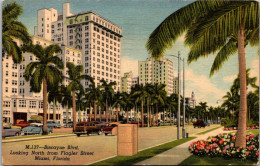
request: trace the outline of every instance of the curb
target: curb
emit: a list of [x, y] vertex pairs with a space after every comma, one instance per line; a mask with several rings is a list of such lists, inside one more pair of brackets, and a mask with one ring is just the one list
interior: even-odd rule
[[8, 143], [13, 142], [26, 141], [33, 140], [44, 139], [55, 138], [64, 137], [75, 136], [75, 134], [69, 134], [65, 135], [61, 135], [53, 136], [37, 137], [30, 138], [18, 139], [6, 140], [2, 140], [2, 143]]

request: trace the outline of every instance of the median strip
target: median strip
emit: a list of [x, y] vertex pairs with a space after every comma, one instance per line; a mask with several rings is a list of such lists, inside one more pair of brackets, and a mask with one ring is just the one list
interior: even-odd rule
[[195, 135], [202, 135], [217, 129], [223, 127], [221, 126], [219, 127], [217, 127], [204, 131], [197, 134]]
[[156, 155], [166, 151], [175, 147], [179, 145], [189, 141], [197, 137], [189, 137], [191, 138], [186, 138], [178, 140], [173, 141], [168, 143], [163, 144], [155, 147], [140, 151], [135, 155], [131, 156], [118, 156], [101, 161], [91, 164], [92, 165], [132, 165], [155, 156]]

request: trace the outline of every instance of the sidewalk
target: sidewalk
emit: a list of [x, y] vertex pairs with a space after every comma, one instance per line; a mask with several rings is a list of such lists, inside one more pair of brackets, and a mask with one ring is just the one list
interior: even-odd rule
[[190, 136], [190, 137], [194, 136], [198, 137], [194, 139], [178, 146], [162, 153], [155, 156], [151, 158], [140, 162], [135, 164], [136, 165], [177, 165], [187, 158], [192, 155], [188, 150], [189, 145], [193, 142], [199, 140], [206, 139], [210, 136], [212, 136], [222, 133], [231, 132], [229, 131], [223, 131], [223, 129], [222, 127], [220, 128], [210, 132], [203, 135], [197, 135], [195, 134]]

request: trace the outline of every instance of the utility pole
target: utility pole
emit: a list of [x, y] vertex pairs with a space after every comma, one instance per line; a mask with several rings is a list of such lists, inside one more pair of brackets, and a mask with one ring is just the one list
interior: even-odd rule
[[182, 132], [183, 138], [186, 138], [186, 134], [185, 123], [185, 104], [186, 106], [185, 101], [185, 60], [183, 57], [183, 127]]
[[180, 139], [180, 83], [181, 85], [180, 80], [180, 51], [178, 51], [178, 106], [177, 121], [178, 121], [177, 126], [177, 139]]

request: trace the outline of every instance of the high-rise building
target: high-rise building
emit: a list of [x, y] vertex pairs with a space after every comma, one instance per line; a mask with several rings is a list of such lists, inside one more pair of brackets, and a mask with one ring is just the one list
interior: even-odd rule
[[[43, 115], [43, 105], [42, 92], [36, 93], [31, 91], [30, 82], [25, 81], [25, 70], [27, 65], [32, 62], [37, 62], [38, 60], [33, 54], [29, 53], [23, 53], [23, 61], [19, 64], [14, 63], [11, 56], [4, 55], [2, 65], [3, 63], [3, 117], [5, 122], [15, 123], [17, 119], [29, 120], [32, 115]], [[65, 46], [61, 46], [62, 52], [56, 56], [60, 57], [63, 62], [64, 66], [66, 66], [66, 62], [71, 62], [77, 65], [81, 64], [81, 58], [82, 54], [79, 50], [69, 47]], [[47, 40], [41, 37], [33, 36], [32, 37], [33, 44], [38, 44], [46, 47], [52, 44], [56, 44], [54, 42]], [[65, 109], [62, 109], [61, 104], [56, 104], [56, 119], [62, 123], [66, 115]], [[53, 119], [53, 103], [49, 103], [47, 110], [49, 119]], [[68, 85], [67, 72], [66, 74], [66, 67], [63, 72], [66, 79], [64, 81], [64, 85]], [[19, 45], [23, 45], [19, 41], [15, 41]], [[71, 110], [69, 110], [69, 118], [71, 118]]]
[[[114, 86], [115, 91], [120, 90], [121, 81], [120, 74], [121, 44], [122, 29], [118, 26], [112, 22], [97, 14], [92, 11], [87, 11], [81, 12], [77, 14], [72, 14], [70, 11], [70, 3], [63, 3], [63, 11], [59, 15], [57, 10], [53, 8], [46, 9], [42, 9], [38, 10], [38, 24], [35, 28], [35, 35], [40, 36], [47, 39], [59, 44], [69, 46], [81, 50], [83, 54], [82, 59], [82, 65], [84, 66], [84, 70], [85, 74], [89, 75], [94, 78], [96, 85], [100, 85], [100, 80], [104, 79], [105, 81], [110, 82], [116, 82], [118, 86]], [[89, 85], [89, 81], [84, 81], [83, 83], [86, 89]]]
[[139, 79], [139, 84], [148, 84], [146, 83], [154, 84], [158, 83], [159, 84], [165, 84], [166, 86], [165, 91], [166, 89], [167, 95], [171, 95], [173, 92], [173, 77], [174, 79], [173, 72], [173, 62], [170, 60], [166, 58], [162, 58], [160, 61], [156, 61], [152, 58], [147, 58], [147, 60], [145, 61], [140, 61], [138, 62], [139, 68], [138, 67]]
[[195, 108], [196, 104], [195, 94], [196, 93], [192, 92], [191, 97], [187, 97], [185, 98], [186, 102], [187, 105], [192, 108]]
[[131, 87], [135, 85], [136, 83], [137, 85], [139, 81], [138, 77], [133, 77], [133, 74], [131, 70], [130, 72], [124, 73], [124, 75], [125, 76], [121, 77], [121, 91], [124, 92], [130, 93], [131, 91]]
[[173, 93], [178, 94], [179, 92], [179, 86], [178, 81], [178, 77], [174, 77], [173, 82]]

